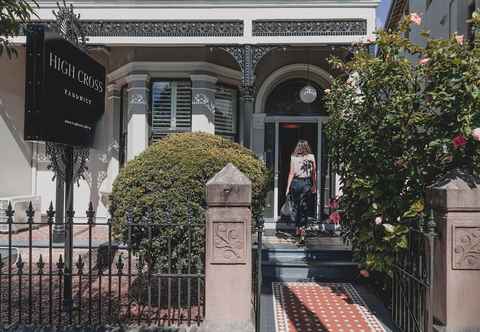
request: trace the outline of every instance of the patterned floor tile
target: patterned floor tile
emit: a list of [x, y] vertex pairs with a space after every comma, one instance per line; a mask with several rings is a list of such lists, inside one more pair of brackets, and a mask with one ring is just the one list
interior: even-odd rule
[[377, 319], [368, 308], [354, 287], [348, 283], [326, 283], [304, 282], [277, 282], [272, 285], [274, 297], [274, 309], [277, 332], [384, 332], [385, 330]]

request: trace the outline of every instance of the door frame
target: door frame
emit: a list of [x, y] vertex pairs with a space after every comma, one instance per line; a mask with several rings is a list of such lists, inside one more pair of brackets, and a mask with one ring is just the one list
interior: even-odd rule
[[[278, 213], [279, 207], [279, 132], [280, 123], [286, 122], [291, 123], [316, 123], [318, 126], [317, 156], [317, 194], [316, 211], [317, 219], [320, 214], [320, 197], [319, 192], [321, 188], [320, 183], [321, 185], [322, 159], [322, 135], [323, 125], [328, 122], [328, 116], [284, 116], [274, 115], [270, 116], [268, 115], [263, 117], [264, 121], [263, 126], [263, 132], [265, 129], [265, 123], [275, 123], [275, 150], [274, 173], [274, 195], [273, 218], [264, 218], [267, 223], [272, 222], [276, 224], [279, 221], [280, 217]], [[257, 151], [263, 158], [264, 154], [264, 144], [262, 144], [261, 149], [263, 151]]]

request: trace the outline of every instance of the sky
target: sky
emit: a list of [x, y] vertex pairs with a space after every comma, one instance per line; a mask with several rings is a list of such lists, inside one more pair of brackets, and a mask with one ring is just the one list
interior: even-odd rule
[[383, 27], [390, 8], [391, 0], [382, 0], [382, 1], [378, 8], [377, 9], [377, 27]]

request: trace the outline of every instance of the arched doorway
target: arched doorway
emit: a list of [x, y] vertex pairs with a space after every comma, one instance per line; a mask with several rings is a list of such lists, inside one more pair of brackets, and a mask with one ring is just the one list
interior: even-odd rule
[[[285, 199], [285, 195], [290, 157], [296, 144], [299, 139], [305, 139], [309, 142], [316, 157], [318, 166], [317, 197], [315, 217], [319, 220], [325, 219], [324, 206], [332, 192], [332, 179], [328, 175], [328, 164], [323, 156], [326, 148], [322, 133], [322, 127], [328, 118], [324, 108], [324, 90], [328, 85], [327, 74], [320, 77], [319, 72], [325, 73], [317, 67], [317, 74], [313, 75], [305, 70], [309, 67], [302, 65], [296, 65], [289, 71], [283, 68], [269, 77], [259, 91], [257, 101], [252, 134], [253, 147], [258, 156], [264, 160], [272, 172], [274, 185], [267, 198], [267, 204], [265, 212], [266, 228], [277, 228], [278, 222], [281, 222], [279, 211]], [[307, 85], [313, 88], [316, 94], [315, 100], [307, 104], [300, 96], [301, 92]]]

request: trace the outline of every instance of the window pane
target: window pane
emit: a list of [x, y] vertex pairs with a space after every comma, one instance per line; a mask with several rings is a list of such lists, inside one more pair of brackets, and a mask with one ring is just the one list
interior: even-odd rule
[[233, 138], [237, 135], [237, 91], [238, 90], [224, 87], [218, 87], [216, 93], [215, 100], [216, 98], [215, 121], [215, 133], [218, 135], [227, 136]]
[[152, 140], [158, 139], [169, 133], [176, 132], [191, 131], [191, 81], [155, 81], [152, 85], [152, 109], [151, 114]]

